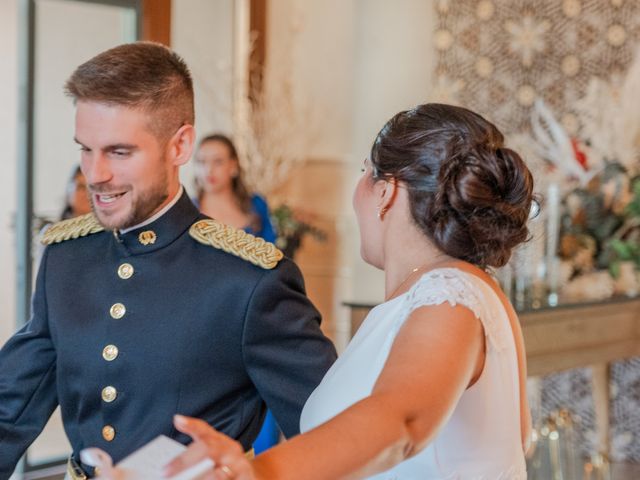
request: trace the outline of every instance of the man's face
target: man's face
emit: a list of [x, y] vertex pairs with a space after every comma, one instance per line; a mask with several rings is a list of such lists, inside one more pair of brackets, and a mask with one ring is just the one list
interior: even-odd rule
[[161, 209], [170, 199], [170, 195], [177, 191], [177, 177], [168, 161], [164, 146], [151, 131], [149, 125], [149, 114], [137, 109], [94, 102], [79, 101], [76, 110], [75, 140], [81, 147], [81, 169], [86, 178], [93, 209], [99, 221], [108, 229], [124, 229], [142, 222]]

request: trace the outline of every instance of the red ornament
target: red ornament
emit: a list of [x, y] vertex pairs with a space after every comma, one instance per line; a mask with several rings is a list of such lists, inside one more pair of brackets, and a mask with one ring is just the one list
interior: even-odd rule
[[572, 137], [571, 142], [575, 158], [580, 165], [581, 165], [586, 172], [587, 169], [587, 157], [584, 151], [580, 149], [580, 147], [577, 139], [573, 138]]

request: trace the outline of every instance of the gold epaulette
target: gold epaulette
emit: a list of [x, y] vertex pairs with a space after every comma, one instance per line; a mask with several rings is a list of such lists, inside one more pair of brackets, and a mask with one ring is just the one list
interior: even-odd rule
[[245, 232], [212, 219], [206, 220], [201, 220], [192, 225], [190, 229], [190, 235], [199, 242], [235, 255], [265, 269], [273, 269], [283, 257], [283, 253], [273, 244]]
[[46, 230], [41, 239], [41, 243], [45, 245], [50, 245], [54, 243], [59, 243], [67, 240], [74, 239], [103, 231], [104, 227], [97, 220], [93, 213], [89, 213], [84, 215], [59, 222], [54, 224]]

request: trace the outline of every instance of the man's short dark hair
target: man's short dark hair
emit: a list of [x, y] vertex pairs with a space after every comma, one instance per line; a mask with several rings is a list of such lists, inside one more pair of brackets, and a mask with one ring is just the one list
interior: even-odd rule
[[136, 42], [115, 47], [99, 54], [78, 67], [65, 84], [65, 93], [76, 101], [96, 102], [142, 110], [150, 114], [150, 127], [159, 139], [167, 139], [181, 126], [185, 124], [193, 125], [195, 121], [193, 84], [189, 70], [183, 59], [170, 49], [160, 44], [151, 42]]

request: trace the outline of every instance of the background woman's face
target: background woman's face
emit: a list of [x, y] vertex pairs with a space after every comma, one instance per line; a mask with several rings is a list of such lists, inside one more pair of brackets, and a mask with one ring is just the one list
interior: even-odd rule
[[195, 156], [196, 164], [196, 173], [199, 184], [205, 193], [216, 193], [231, 188], [233, 179], [238, 175], [238, 163], [237, 159], [233, 158], [229, 149], [224, 143], [217, 141], [207, 141], [200, 146]]
[[85, 177], [80, 171], [74, 177], [72, 182], [69, 187], [68, 196], [68, 202], [73, 211], [73, 215], [76, 216], [82, 215], [88, 213], [92, 210]]

